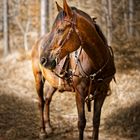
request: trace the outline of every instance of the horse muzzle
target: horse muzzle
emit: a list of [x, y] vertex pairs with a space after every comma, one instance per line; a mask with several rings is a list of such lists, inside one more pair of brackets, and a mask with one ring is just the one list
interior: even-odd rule
[[47, 58], [43, 57], [41, 57], [40, 60], [40, 64], [46, 68], [51, 69], [51, 70], [55, 68], [58, 62], [58, 59], [57, 58], [52, 60], [48, 60]]
[[51, 61], [51, 63], [50, 68], [53, 69], [56, 67], [57, 63], [57, 59], [55, 59]]

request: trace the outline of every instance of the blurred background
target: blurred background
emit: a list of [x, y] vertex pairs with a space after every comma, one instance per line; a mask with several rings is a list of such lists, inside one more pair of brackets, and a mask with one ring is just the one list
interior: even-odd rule
[[[42, 35], [50, 31], [54, 20], [58, 12], [54, 0], [1, 0], [0, 3], [0, 140], [5, 140], [9, 139], [14, 140], [27, 140], [38, 139], [39, 121], [39, 115], [37, 105], [37, 95], [35, 89], [33, 76], [31, 66], [30, 55], [31, 49], [36, 40]], [[140, 61], [140, 0], [67, 0], [70, 6], [76, 7], [86, 12], [92, 17], [97, 17], [96, 21], [100, 26], [109, 43], [107, 44], [111, 45], [114, 51], [115, 59], [117, 70], [116, 77], [117, 83], [112, 82], [111, 85], [112, 93], [105, 101], [102, 112], [100, 136], [103, 140], [140, 140]], [[57, 93], [54, 96], [51, 107], [51, 117], [54, 128], [54, 135], [48, 138], [50, 140], [77, 139], [77, 114], [74, 93]], [[85, 134], [86, 140], [90, 139], [92, 128], [92, 113], [87, 113], [87, 126]], [[55, 0], [62, 6], [63, 6], [62, 0]]]
[[[8, 39], [9, 49], [13, 50], [13, 48], [19, 49], [23, 48], [26, 50], [30, 50], [35, 39], [39, 37], [41, 33], [42, 26], [46, 26], [42, 29], [46, 32], [50, 31], [50, 29], [55, 18], [57, 13], [55, 2], [54, 0], [26, 0], [1, 0], [0, 3], [1, 8], [0, 9], [0, 41], [1, 45], [0, 46], [4, 50], [5, 44], [3, 39], [4, 33], [8, 32]], [[126, 44], [131, 46], [133, 44], [134, 46], [138, 45], [140, 29], [140, 15], [139, 17], [140, 7], [139, 0], [113, 0], [115, 1], [107, 0], [69, 0], [69, 4], [76, 7], [81, 9], [88, 13], [92, 17], [97, 17], [97, 22], [101, 27], [110, 44], [114, 43], [114, 44], [119, 46], [119, 49], [122, 48], [121, 46]], [[62, 0], [57, 0], [60, 5], [62, 5]], [[44, 19], [45, 23], [43, 24]]]

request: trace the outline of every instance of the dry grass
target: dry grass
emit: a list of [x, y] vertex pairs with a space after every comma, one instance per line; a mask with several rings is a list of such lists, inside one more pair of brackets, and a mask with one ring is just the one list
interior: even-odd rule
[[[27, 140], [38, 139], [39, 119], [39, 115], [36, 102], [37, 101], [37, 97], [34, 85], [34, 80], [33, 75], [31, 69], [31, 64], [29, 55], [24, 55], [17, 52], [10, 55], [5, 58], [0, 58], [0, 111], [0, 139], [4, 138], [10, 140]], [[112, 90], [112, 95], [107, 98], [104, 104], [102, 112], [101, 127], [101, 131], [100, 136], [102, 140], [140, 140], [140, 102], [140, 85], [139, 87], [140, 79], [140, 56], [139, 52], [137, 48], [132, 50], [127, 51], [123, 51], [115, 53], [116, 62], [118, 71], [116, 75], [117, 83], [116, 85], [113, 81], [111, 84]], [[78, 136], [77, 133], [77, 113], [76, 109], [74, 93], [61, 93], [57, 92], [54, 96], [51, 107], [51, 115], [52, 123], [54, 127], [54, 135], [49, 137], [48, 140], [72, 139], [76, 140]], [[86, 139], [90, 139], [92, 128], [92, 114], [87, 112], [87, 125], [85, 135]]]

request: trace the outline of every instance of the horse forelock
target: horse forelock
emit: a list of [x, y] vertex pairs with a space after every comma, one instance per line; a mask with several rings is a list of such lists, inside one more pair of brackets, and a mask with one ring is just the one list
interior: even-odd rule
[[[58, 24], [64, 20], [66, 16], [66, 14], [64, 10], [61, 10], [58, 14], [55, 20], [54, 21], [52, 28], [52, 29], [56, 28]], [[71, 7], [72, 10], [75, 11], [78, 9], [75, 7]]]
[[63, 20], [66, 15], [64, 11], [62, 9], [58, 14], [53, 24], [53, 25], [52, 29], [56, 28], [59, 22], [60, 24], [61, 20], [62, 22]]

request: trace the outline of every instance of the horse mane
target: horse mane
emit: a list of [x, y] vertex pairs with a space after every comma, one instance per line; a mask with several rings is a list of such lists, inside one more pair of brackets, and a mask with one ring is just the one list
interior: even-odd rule
[[105, 44], [108, 45], [107, 40], [102, 31], [100, 27], [96, 22], [94, 18], [93, 17], [93, 22], [95, 26], [97, 32]]
[[74, 8], [76, 9], [76, 13], [77, 12], [81, 15], [82, 15], [93, 25], [94, 25], [96, 30], [98, 34], [106, 45], [108, 44], [107, 41], [107, 40], [102, 31], [100, 27], [96, 22], [96, 18], [91, 18], [88, 14], [83, 11], [79, 9]]
[[62, 9], [58, 14], [55, 20], [54, 19], [54, 23], [52, 27], [53, 28], [55, 28], [56, 27], [58, 22], [62, 21], [66, 15], [66, 14]]
[[102, 31], [100, 27], [96, 22], [96, 18], [91, 18], [88, 14], [81, 10], [74, 7], [71, 7], [73, 11], [74, 9], [78, 14], [82, 15], [93, 25], [94, 25], [96, 30], [98, 34], [106, 45], [108, 44], [107, 41], [107, 40]]

